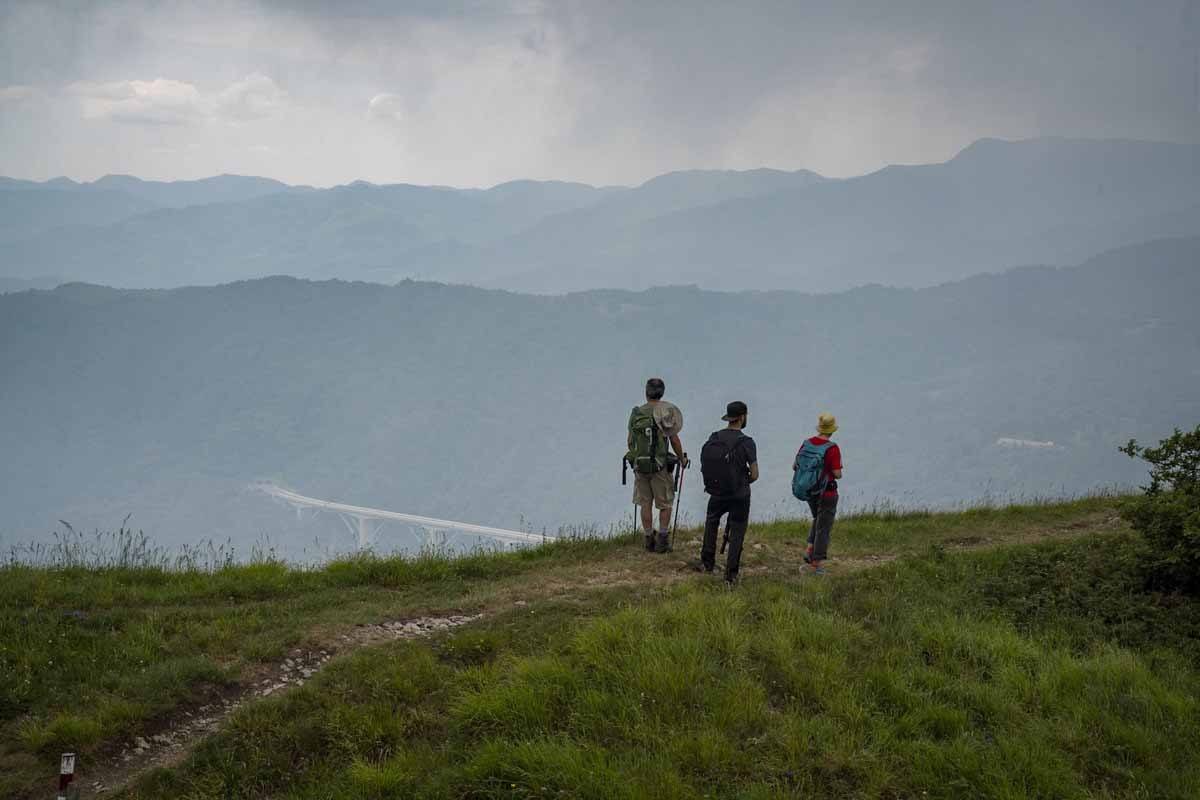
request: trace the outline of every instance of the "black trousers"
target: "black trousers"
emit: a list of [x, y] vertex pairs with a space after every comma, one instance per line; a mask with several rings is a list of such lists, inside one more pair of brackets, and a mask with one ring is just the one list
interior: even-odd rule
[[711, 496], [708, 501], [703, 544], [701, 554], [701, 561], [708, 570], [714, 568], [717, 546], [717, 536], [722, 516], [728, 514], [729, 541], [726, 556], [725, 579], [730, 580], [737, 578], [750, 509], [750, 495], [741, 498], [733, 497]]
[[813, 549], [811, 558], [815, 561], [822, 561], [826, 559], [836, 512], [838, 500], [837, 496], [820, 498], [808, 501], [813, 518], [813, 522], [807, 542]]

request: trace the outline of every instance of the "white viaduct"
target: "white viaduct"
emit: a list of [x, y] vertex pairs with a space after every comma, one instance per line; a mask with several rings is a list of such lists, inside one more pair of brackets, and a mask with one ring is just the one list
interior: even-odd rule
[[400, 522], [423, 531], [426, 547], [434, 541], [437, 534], [462, 534], [491, 539], [508, 545], [537, 544], [554, 541], [556, 537], [540, 534], [530, 533], [346, 504], [309, 497], [269, 482], [252, 483], [252, 488], [291, 505], [300, 513], [304, 509], [336, 513], [356, 539], [360, 551], [369, 548], [385, 522]]

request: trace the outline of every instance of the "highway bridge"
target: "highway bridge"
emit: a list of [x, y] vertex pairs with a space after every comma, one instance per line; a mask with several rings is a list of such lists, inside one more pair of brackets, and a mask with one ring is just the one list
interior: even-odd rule
[[290, 505], [300, 514], [306, 509], [336, 514], [356, 538], [358, 550], [370, 549], [383, 525], [388, 522], [402, 523], [419, 532], [424, 546], [445, 545], [450, 537], [470, 536], [502, 543], [508, 546], [521, 545], [535, 545], [553, 541], [556, 537], [473, 524], [366, 507], [308, 497], [270, 482], [255, 482], [251, 488]]

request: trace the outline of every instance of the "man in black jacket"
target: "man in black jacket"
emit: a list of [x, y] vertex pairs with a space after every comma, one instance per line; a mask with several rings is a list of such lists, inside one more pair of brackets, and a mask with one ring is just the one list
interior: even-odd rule
[[736, 584], [745, 534], [747, 530], [751, 496], [750, 485], [759, 478], [755, 440], [743, 433], [747, 423], [748, 411], [746, 404], [738, 400], [727, 404], [727, 413], [721, 418], [728, 423], [727, 427], [712, 434], [701, 452], [701, 463], [706, 492], [710, 495], [707, 507], [704, 538], [699, 562], [693, 565], [697, 570], [711, 573], [715, 565], [717, 534], [722, 516], [728, 514], [728, 548], [725, 567], [725, 581], [731, 586]]

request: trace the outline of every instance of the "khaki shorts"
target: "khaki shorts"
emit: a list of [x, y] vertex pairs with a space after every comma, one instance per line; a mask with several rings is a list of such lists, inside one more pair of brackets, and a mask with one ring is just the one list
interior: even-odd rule
[[654, 473], [634, 473], [635, 481], [633, 496], [633, 504], [643, 507], [653, 501], [654, 506], [660, 509], [669, 508], [673, 505], [675, 491], [673, 470], [664, 469]]

